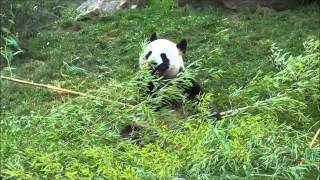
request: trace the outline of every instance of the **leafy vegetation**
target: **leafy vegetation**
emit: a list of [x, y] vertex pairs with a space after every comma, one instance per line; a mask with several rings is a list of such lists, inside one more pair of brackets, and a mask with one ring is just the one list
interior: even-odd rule
[[[94, 100], [84, 97], [66, 96], [33, 87], [19, 85], [1, 80], [1, 177], [6, 179], [172, 179], [176, 177], [193, 179], [319, 179], [320, 149], [319, 142], [310, 148], [309, 143], [320, 125], [319, 86], [320, 63], [319, 14], [317, 5], [294, 10], [264, 14], [252, 12], [235, 12], [222, 9], [211, 9], [175, 8], [167, 1], [160, 5], [153, 1], [149, 7], [142, 9], [121, 11], [109, 16], [101, 16], [85, 21], [73, 21], [77, 14], [73, 6], [45, 6], [49, 11], [53, 9], [58, 17], [51, 26], [29, 33], [19, 32], [22, 43], [27, 45], [24, 50], [24, 55], [15, 57], [13, 77], [28, 79], [89, 93], [98, 97]], [[138, 68], [138, 61], [141, 50], [141, 44], [152, 32], [156, 32], [162, 37], [177, 41], [183, 37], [187, 39], [189, 45], [185, 59], [188, 68], [185, 76], [192, 76], [200, 79], [207, 92], [202, 98], [195, 115], [188, 110], [195, 108], [190, 102], [186, 102], [182, 112], [169, 109], [154, 112], [153, 107], [164, 100], [179, 98], [186, 101], [176, 86], [163, 87], [156, 98], [141, 96], [139, 89], [146, 86], [146, 81], [136, 81], [142, 77], [147, 80], [153, 78]], [[145, 127], [138, 133], [139, 139], [120, 138], [119, 132], [126, 124], [138, 124]], [[210, 114], [208, 107], [212, 100], [221, 111], [233, 110], [225, 119], [215, 122], [208, 118]], [[106, 100], [131, 104], [133, 109]], [[1, 71], [1, 75], [10, 75], [9, 71]]]
[[1, 36], [2, 40], [1, 42], [5, 45], [0, 49], [0, 53], [3, 59], [5, 59], [7, 63], [7, 68], [5, 69], [9, 71], [11, 76], [12, 76], [12, 73], [11, 62], [14, 57], [15, 56], [23, 52], [19, 45], [16, 35], [12, 34], [7, 28], [2, 27], [2, 33], [3, 35]]

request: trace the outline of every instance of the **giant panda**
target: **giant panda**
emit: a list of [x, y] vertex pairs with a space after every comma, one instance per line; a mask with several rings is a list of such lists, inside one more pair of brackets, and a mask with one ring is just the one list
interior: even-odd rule
[[[176, 78], [179, 73], [183, 73], [185, 70], [185, 68], [182, 56], [186, 53], [187, 45], [187, 41], [183, 38], [179, 43], [175, 43], [169, 40], [165, 39], [158, 39], [156, 33], [154, 33], [149, 37], [148, 43], [143, 52], [139, 60], [140, 68], [149, 68], [150, 73], [152, 76], [156, 76], [168, 82], [172, 79]], [[199, 96], [204, 93], [203, 89], [199, 83], [195, 80], [189, 77], [188, 79], [190, 86], [181, 86], [187, 95], [189, 100], [194, 101], [198, 101]], [[121, 130], [120, 135], [123, 137], [128, 137], [132, 132], [140, 130], [141, 128], [131, 125], [127, 125]], [[221, 119], [220, 113], [213, 105], [212, 109], [215, 119]], [[147, 92], [151, 95], [154, 91], [155, 87], [151, 81], [147, 88], [148, 88]]]
[[[158, 39], [156, 33], [153, 33], [150, 37], [147, 45], [142, 55], [139, 60], [140, 68], [143, 68], [144, 64], [152, 64], [150, 71], [151, 75], [158, 76], [165, 80], [175, 79], [179, 73], [183, 73], [185, 70], [185, 68], [182, 56], [186, 53], [187, 47], [187, 42], [184, 38], [177, 44], [169, 40], [165, 39]], [[190, 82], [190, 86], [181, 86], [187, 95], [189, 100], [193, 100], [198, 101], [197, 97], [203, 93], [203, 89], [200, 84], [195, 80], [191, 78], [185, 79]], [[215, 118], [220, 119], [221, 118], [218, 110], [214, 107]], [[154, 87], [151, 83], [149, 86], [149, 93], [153, 90]]]
[[187, 46], [187, 42], [184, 38], [177, 44], [169, 40], [165, 39], [157, 39], [157, 37], [156, 33], [153, 33], [150, 38], [148, 43], [143, 53], [143, 55], [140, 59], [140, 67], [141, 69], [142, 64], [146, 63], [155, 62], [155, 65], [151, 73], [153, 75], [157, 72], [165, 79], [171, 79], [176, 77], [178, 73], [185, 70], [185, 69], [183, 61], [182, 56], [186, 51]]
[[[140, 67], [141, 69], [151, 63], [151, 67], [150, 71], [151, 75], [160, 77], [165, 80], [175, 79], [179, 73], [183, 73], [185, 70], [185, 68], [182, 56], [186, 53], [187, 46], [187, 42], [184, 38], [177, 44], [169, 40], [165, 39], [158, 39], [156, 33], [153, 33], [149, 39], [148, 43], [139, 61]], [[188, 79], [192, 85], [188, 87], [184, 87], [184, 91], [187, 93], [189, 100], [195, 100], [196, 97], [201, 94], [203, 90], [199, 83], [192, 79]], [[150, 92], [153, 90], [154, 86], [150, 83], [148, 87]]]

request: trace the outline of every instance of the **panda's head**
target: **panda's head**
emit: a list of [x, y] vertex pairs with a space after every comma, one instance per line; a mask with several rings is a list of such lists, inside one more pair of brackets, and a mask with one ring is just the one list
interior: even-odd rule
[[185, 69], [183, 61], [182, 55], [185, 54], [187, 46], [187, 42], [184, 38], [177, 44], [173, 42], [166, 39], [157, 39], [157, 37], [156, 33], [153, 33], [149, 39], [149, 41], [141, 57], [140, 58], [140, 65], [148, 64], [150, 65], [151, 63], [152, 68], [156, 68], [158, 66], [161, 68], [157, 69], [159, 74], [159, 75], [167, 79], [175, 78], [177, 74]]

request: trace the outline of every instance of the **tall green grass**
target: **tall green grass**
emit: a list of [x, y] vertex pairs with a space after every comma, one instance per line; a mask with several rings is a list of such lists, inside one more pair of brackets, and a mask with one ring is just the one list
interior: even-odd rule
[[[314, 104], [320, 97], [318, 89], [319, 76], [313, 76], [319, 73], [320, 66], [319, 55], [319, 41], [310, 41], [305, 43], [305, 52], [298, 56], [287, 56], [278, 50], [273, 53], [273, 62], [281, 66], [277, 72], [256, 78], [250, 85], [232, 95], [232, 102], [235, 96], [243, 104], [249, 104], [253, 103], [252, 110], [224, 119], [214, 124], [207, 117], [206, 110], [192, 116], [168, 115], [168, 111], [153, 112], [147, 104], [136, 101], [137, 105], [134, 109], [120, 107], [116, 104], [106, 104], [101, 100], [89, 101], [84, 98], [79, 98], [51, 108], [50, 112], [45, 115], [35, 113], [17, 118], [13, 115], [7, 117], [2, 123], [2, 136], [5, 140], [2, 144], [3, 167], [2, 176], [7, 177], [13, 177], [30, 179], [37, 178], [62, 178], [79, 179], [86, 178], [127, 179], [166, 179], [176, 177], [184, 177], [188, 179], [207, 179], [220, 178], [224, 179], [257, 178], [292, 179], [316, 178], [319, 171], [319, 146], [309, 148], [308, 143], [312, 134], [305, 129], [319, 122], [308, 115], [306, 108], [315, 108]], [[97, 94], [109, 99], [120, 101], [126, 101], [131, 93], [138, 87], [129, 85], [134, 82], [123, 83], [112, 89], [104, 90]], [[149, 124], [139, 135], [140, 139], [138, 145], [128, 140], [119, 138], [119, 129], [125, 125], [134, 123]], [[304, 120], [309, 122], [299, 131], [294, 126], [304, 124]], [[257, 95], [251, 94], [262, 94], [265, 99], [261, 98]], [[158, 95], [167, 98], [166, 93]], [[172, 91], [169, 86], [167, 92]], [[121, 90], [125, 85], [127, 89]], [[209, 108], [205, 106], [199, 108]]]
[[9, 72], [11, 76], [13, 75], [12, 70], [15, 69], [11, 67], [11, 63], [12, 63], [14, 57], [21, 53], [23, 53], [23, 50], [20, 48], [19, 41], [16, 34], [15, 34], [8, 29], [4, 27], [2, 27], [1, 30], [1, 37], [0, 35], [1, 40], [0, 41], [2, 45], [1, 44], [0, 50], [0, 54], [3, 60], [5, 60], [7, 64], [6, 68], [3, 69]]

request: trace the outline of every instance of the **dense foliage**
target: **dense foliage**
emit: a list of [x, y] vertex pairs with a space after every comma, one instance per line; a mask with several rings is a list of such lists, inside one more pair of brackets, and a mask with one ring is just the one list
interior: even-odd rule
[[[111, 15], [102, 15], [86, 21], [73, 21], [77, 14], [74, 7], [48, 5], [40, 8], [53, 9], [58, 17], [50, 26], [26, 33], [16, 29], [23, 44], [23, 56], [12, 57], [10, 72], [5, 64], [2, 68], [1, 74], [48, 83], [88, 93], [99, 97], [93, 100], [85, 97], [66, 96], [33, 87], [14, 84], [6, 81], [1, 81], [1, 178], [8, 179], [171, 179], [179, 177], [189, 179], [319, 179], [320, 150], [319, 141], [310, 149], [309, 144], [320, 124], [319, 86], [320, 76], [320, 50], [318, 6], [311, 6], [295, 10], [265, 14], [254, 12], [236, 12], [220, 9], [195, 10], [189, 7], [175, 8], [167, 3], [160, 5], [153, 1], [152, 5], [143, 9], [121, 11]], [[175, 86], [164, 87], [156, 98], [141, 96], [139, 88], [146, 86], [146, 81], [136, 81], [142, 77], [147, 80], [152, 78], [146, 72], [138, 70], [138, 61], [143, 42], [154, 30], [162, 37], [177, 41], [183, 37], [187, 38], [189, 45], [185, 59], [188, 66], [186, 75], [199, 78], [208, 92], [202, 98], [196, 114], [189, 113], [195, 106], [187, 101], [182, 111], [167, 109], [155, 112], [153, 106], [174, 97], [186, 100]], [[137, 124], [145, 127], [137, 135], [141, 138], [134, 140], [119, 138], [119, 130], [127, 124]], [[213, 122], [209, 117], [209, 105], [213, 99], [219, 110], [230, 112], [222, 121]], [[16, 32], [6, 32], [1, 38], [15, 37]], [[7, 43], [13, 53], [18, 49]], [[129, 107], [123, 106], [117, 102], [133, 105]]]

